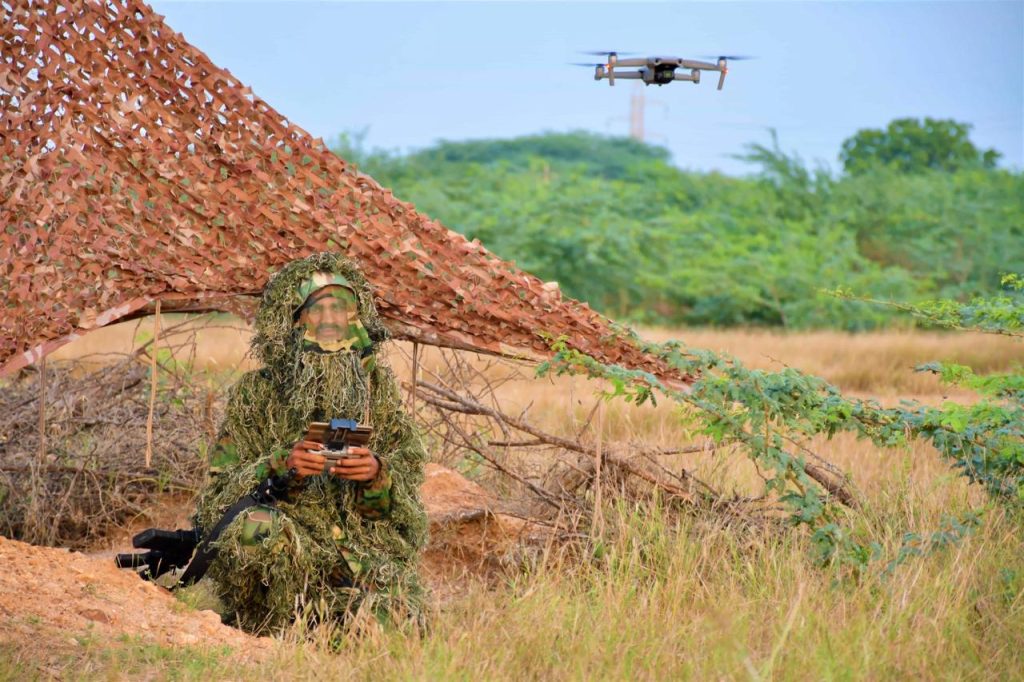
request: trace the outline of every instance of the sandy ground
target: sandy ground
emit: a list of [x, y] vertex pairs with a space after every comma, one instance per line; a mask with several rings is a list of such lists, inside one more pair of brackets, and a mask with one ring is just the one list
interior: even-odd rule
[[[43, 675], [60, 676], [76, 649], [96, 640], [115, 642], [126, 636], [147, 643], [169, 646], [227, 647], [250, 663], [270, 655], [275, 642], [268, 638], [256, 638], [223, 624], [214, 611], [190, 609], [165, 589], [137, 577], [133, 572], [115, 568], [112, 558], [115, 551], [130, 551], [130, 536], [124, 536], [123, 545], [85, 554], [58, 548], [34, 546], [0, 536], [0, 644], [26, 662], [31, 651], [31, 667]], [[431, 522], [431, 543], [424, 557], [422, 572], [441, 604], [457, 592], [459, 582], [470, 576], [487, 578], [525, 544], [542, 542], [539, 529], [518, 519], [493, 512], [494, 501], [482, 488], [455, 472], [432, 463], [427, 468], [422, 494]], [[184, 517], [185, 510], [166, 511], [164, 518]]]
[[38, 662], [45, 671], [47, 653], [60, 654], [84, 644], [86, 636], [116, 641], [120, 635], [136, 636], [154, 644], [181, 645], [228, 646], [253, 660], [269, 651], [270, 643], [266, 638], [256, 638], [221, 624], [220, 616], [212, 611], [192, 611], [176, 600], [169, 591], [139, 578], [131, 572], [117, 569], [109, 559], [56, 548], [34, 546], [0, 537], [0, 611], [4, 622], [0, 642], [23, 649], [35, 642], [44, 658]]

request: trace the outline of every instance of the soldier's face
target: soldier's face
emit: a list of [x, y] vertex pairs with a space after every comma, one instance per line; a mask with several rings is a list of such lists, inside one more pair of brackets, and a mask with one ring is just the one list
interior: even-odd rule
[[324, 343], [330, 343], [344, 340], [347, 336], [350, 317], [356, 313], [350, 306], [344, 294], [346, 290], [340, 286], [327, 286], [310, 295], [311, 302], [304, 308], [299, 320], [305, 327], [306, 335]]

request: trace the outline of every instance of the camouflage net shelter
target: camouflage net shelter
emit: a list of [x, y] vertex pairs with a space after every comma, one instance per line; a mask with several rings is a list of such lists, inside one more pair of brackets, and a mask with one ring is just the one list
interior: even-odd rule
[[425, 216], [330, 151], [167, 26], [150, 7], [136, 0], [0, 0], [0, 253], [0, 375], [15, 371], [94, 328], [152, 312], [159, 300], [162, 310], [250, 312], [270, 272], [293, 260], [323, 250], [340, 251], [357, 260], [376, 291], [379, 310], [394, 337], [440, 346], [525, 357], [543, 357], [548, 349], [542, 330], [601, 360], [647, 370], [666, 379], [678, 378], [615, 331], [609, 321], [582, 303], [562, 297], [555, 283], [546, 284]]

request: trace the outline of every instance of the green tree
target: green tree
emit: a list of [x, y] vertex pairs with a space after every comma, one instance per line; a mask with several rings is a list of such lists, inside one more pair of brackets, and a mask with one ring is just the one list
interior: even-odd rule
[[1000, 154], [993, 149], [981, 151], [969, 139], [970, 124], [962, 123], [949, 119], [934, 119], [925, 117], [923, 121], [912, 118], [895, 119], [885, 130], [863, 129], [843, 142], [840, 155], [845, 171], [852, 174], [861, 173], [878, 166], [890, 166], [904, 173], [916, 173], [929, 170], [953, 171], [970, 168], [994, 168]]
[[841, 225], [855, 236], [858, 253], [880, 265], [902, 269], [933, 289], [934, 295], [965, 301], [989, 291], [1000, 283], [1000, 274], [1009, 271], [1024, 272], [1024, 175], [1003, 170], [967, 169], [955, 172], [901, 173], [892, 168], [877, 168], [872, 171], [846, 177], [836, 185], [821, 216], [822, 220]]
[[547, 281], [558, 280], [564, 293], [620, 320], [665, 324], [785, 326], [791, 328], [827, 327], [857, 330], [884, 326], [897, 316], [893, 310], [818, 295], [819, 290], [846, 285], [877, 299], [912, 300], [935, 296], [964, 302], [997, 286], [1001, 272], [1024, 271], [1024, 174], [979, 166], [953, 171], [934, 170], [908, 174], [891, 165], [876, 165], [862, 172], [837, 176], [782, 151], [774, 134], [767, 144], [749, 144], [740, 158], [754, 164], [755, 174], [740, 178], [686, 171], [672, 165], [665, 150], [632, 140], [582, 133], [554, 133], [503, 140], [444, 142], [407, 154], [365, 148], [363, 132], [339, 137], [336, 152], [425, 213]]

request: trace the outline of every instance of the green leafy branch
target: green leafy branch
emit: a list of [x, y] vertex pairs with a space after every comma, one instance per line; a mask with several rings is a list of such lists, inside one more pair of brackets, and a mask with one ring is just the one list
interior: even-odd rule
[[[1000, 501], [1024, 502], [1024, 374], [1019, 366], [1009, 372], [979, 375], [969, 367], [953, 363], [931, 362], [917, 366], [916, 371], [935, 373], [944, 384], [966, 387], [980, 394], [980, 400], [968, 405], [947, 401], [937, 408], [909, 405], [905, 406], [900, 417], [914, 434], [929, 441], [971, 481], [980, 483]], [[1007, 274], [1000, 279], [1006, 293], [965, 303], [949, 300], [929, 301], [918, 304], [899, 304], [900, 309], [944, 328], [998, 334], [1024, 339], [1024, 277], [1017, 274]], [[850, 292], [836, 292], [838, 296], [850, 298]]]
[[[674, 388], [648, 372], [603, 363], [568, 346], [564, 337], [552, 341], [553, 358], [539, 367], [539, 373], [580, 374], [610, 382], [609, 395], [640, 405], [661, 396], [695, 409], [683, 411], [684, 421], [719, 444], [738, 444], [770, 477], [765, 480], [766, 492], [774, 493], [789, 510], [792, 523], [809, 527], [817, 560], [863, 567], [878, 554], [877, 544], [857, 540], [842, 524], [833, 496], [808, 474], [806, 439], [820, 434], [830, 438], [840, 432], [850, 432], [879, 446], [901, 446], [914, 437], [929, 441], [973, 482], [981, 483], [998, 499], [1017, 501], [1024, 498], [1024, 418], [1019, 401], [985, 402], [967, 406], [948, 403], [937, 409], [908, 401], [895, 408], [883, 408], [876, 401], [846, 398], [830, 383], [788, 367], [779, 371], [751, 370], [731, 356], [687, 347], [677, 341], [650, 344], [620, 326], [615, 335], [627, 334], [645, 352], [660, 359], [682, 375], [697, 377], [688, 388]], [[988, 379], [1001, 396], [1018, 383], [1010, 375], [1003, 380]], [[967, 373], [958, 373], [966, 381]]]
[[[808, 475], [805, 454], [810, 452], [800, 443], [805, 437], [824, 431], [830, 434], [864, 410], [863, 405], [843, 400], [835, 389], [822, 380], [788, 368], [780, 372], [749, 370], [733, 358], [703, 350], [687, 349], [678, 342], [648, 344], [633, 338], [649, 354], [658, 356], [682, 374], [699, 377], [688, 389], [672, 388], [648, 372], [604, 364], [568, 346], [564, 338], [553, 341], [554, 358], [540, 366], [539, 373], [579, 374], [606, 379], [611, 385], [610, 395], [639, 405], [660, 395], [695, 409], [682, 412], [689, 424], [719, 444], [740, 444], [769, 477], [765, 479], [766, 492], [773, 493], [789, 508], [792, 522], [812, 528], [812, 540], [819, 560], [864, 565], [872, 551], [854, 540], [851, 534], [839, 524], [838, 511], [827, 491]], [[901, 431], [893, 430], [888, 439], [901, 438]]]
[[1024, 290], [1024, 275], [1008, 274], [1002, 277], [1001, 284], [1007, 291], [1003, 294], [990, 297], [977, 297], [967, 303], [949, 299], [932, 300], [911, 304], [859, 296], [847, 289], [826, 290], [822, 293], [841, 299], [874, 304], [898, 310], [924, 322], [929, 326], [962, 331], [972, 331], [1024, 338]]

